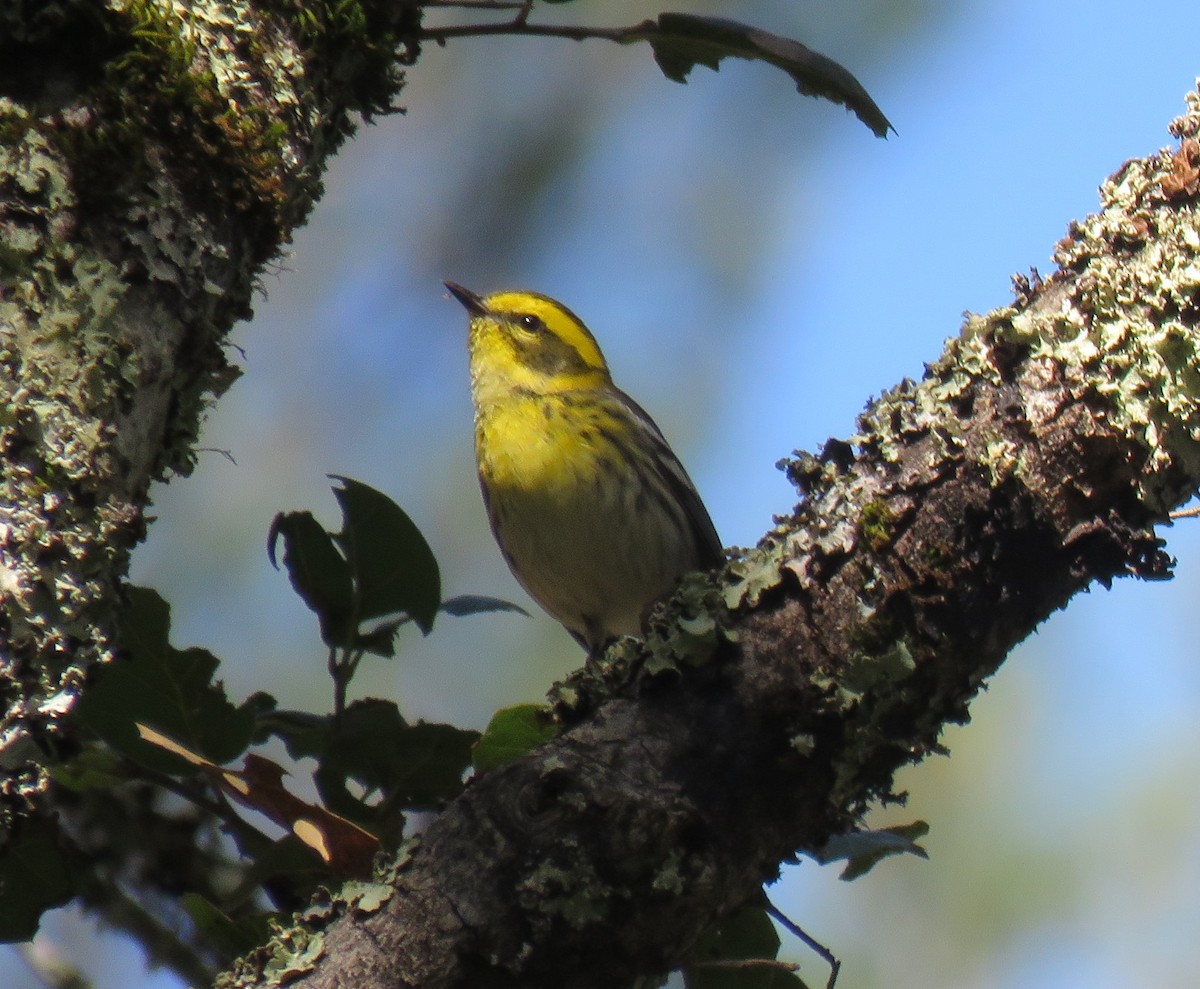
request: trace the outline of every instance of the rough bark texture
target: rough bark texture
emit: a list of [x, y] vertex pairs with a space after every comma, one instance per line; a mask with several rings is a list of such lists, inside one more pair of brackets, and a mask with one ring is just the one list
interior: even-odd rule
[[904, 383], [868, 408], [853, 439], [791, 462], [790, 472], [805, 496], [792, 516], [712, 585], [691, 584], [661, 614], [645, 645], [625, 643], [558, 691], [566, 732], [524, 760], [487, 775], [437, 818], [394, 870], [394, 892], [356, 888], [310, 912], [304, 924], [224, 978], [223, 986], [295, 980], [304, 987], [613, 987], [685, 961], [705, 926], [751, 897], [784, 859], [851, 825], [865, 804], [887, 795], [895, 769], [935, 749], [942, 725], [964, 719], [970, 699], [1014, 645], [1087, 584], [1125, 574], [1164, 577], [1170, 564], [1153, 529], [1199, 482], [1200, 376], [1196, 375], [1200, 229], [1195, 212], [1200, 101], [1192, 94], [1189, 115], [1173, 125], [1182, 148], [1128, 164], [1104, 186], [1102, 212], [1073, 227], [1055, 257], [1060, 267], [1047, 281], [1019, 279], [1014, 305], [968, 322], [919, 384]]
[[45, 786], [35, 760], [53, 741], [94, 664], [110, 659], [114, 648], [113, 607], [131, 546], [141, 537], [149, 481], [191, 468], [192, 446], [205, 404], [234, 378], [221, 343], [236, 318], [247, 316], [256, 274], [287, 240], [319, 192], [324, 160], [350, 130], [349, 112], [383, 111], [400, 84], [396, 49], [419, 12], [400, 3], [352, 4], [304, 11], [299, 5], [67, 0], [57, 3], [7, 5], [0, 17], [0, 440], [5, 465], [0, 483], [0, 771], [0, 824], [13, 822]]

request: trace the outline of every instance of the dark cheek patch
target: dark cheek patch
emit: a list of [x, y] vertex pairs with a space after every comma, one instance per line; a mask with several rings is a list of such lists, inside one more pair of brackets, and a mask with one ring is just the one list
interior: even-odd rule
[[539, 336], [525, 341], [518, 336], [513, 336], [513, 342], [522, 362], [536, 371], [548, 374], [555, 374], [565, 372], [581, 372], [586, 370], [586, 366], [577, 351], [556, 336], [543, 331]]

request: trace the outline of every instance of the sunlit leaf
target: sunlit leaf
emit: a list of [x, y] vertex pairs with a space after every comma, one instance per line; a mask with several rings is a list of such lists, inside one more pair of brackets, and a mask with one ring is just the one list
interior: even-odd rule
[[473, 748], [472, 760], [475, 771], [482, 772], [515, 760], [551, 738], [557, 733], [557, 727], [550, 722], [547, 716], [550, 708], [541, 704], [521, 704], [499, 710], [492, 717], [486, 729]]
[[143, 739], [199, 767], [217, 787], [240, 804], [258, 812], [291, 831], [304, 844], [317, 854], [339, 876], [364, 876], [370, 873], [374, 856], [379, 849], [379, 840], [355, 824], [321, 806], [302, 799], [293, 794], [283, 782], [288, 772], [274, 761], [254, 753], [246, 754], [241, 770], [217, 765], [158, 732], [143, 725], [137, 725]]

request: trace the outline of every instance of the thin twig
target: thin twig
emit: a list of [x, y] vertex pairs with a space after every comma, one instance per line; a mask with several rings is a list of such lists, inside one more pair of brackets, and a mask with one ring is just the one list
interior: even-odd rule
[[197, 447], [195, 452], [213, 452], [221, 455], [227, 459], [232, 465], [237, 466], [237, 462], [232, 454], [230, 450], [221, 448], [203, 447]]
[[689, 963], [688, 968], [693, 969], [699, 968], [740, 969], [767, 968], [783, 970], [792, 973], [799, 971], [801, 965], [776, 959], [758, 958], [751, 958], [747, 959], [714, 959]]
[[826, 989], [834, 989], [840, 970], [841, 963], [828, 948], [818, 942], [777, 908], [768, 900], [766, 907], [767, 912], [790, 932], [799, 939], [830, 966], [830, 975], [826, 985]]
[[1200, 506], [1196, 506], [1191, 508], [1181, 510], [1169, 513], [1169, 518], [1173, 520], [1192, 518], [1200, 517]]
[[525, 8], [531, 6], [531, 2], [522, 2], [522, 0], [423, 0], [421, 7], [434, 8], [438, 7], [447, 8], [481, 9], [494, 10], [508, 10]]
[[655, 22], [648, 20], [629, 27], [619, 28], [600, 28], [566, 25], [531, 24], [522, 19], [522, 12], [514, 20], [496, 23], [423, 28], [419, 33], [418, 40], [433, 41], [440, 44], [453, 37], [471, 37], [512, 34], [527, 36], [560, 37], [577, 41], [600, 39], [626, 44], [647, 39], [656, 33], [658, 29]]
[[334, 717], [335, 721], [340, 719], [344, 711], [346, 694], [346, 680], [342, 666], [341, 653], [331, 645], [328, 656], [328, 671], [334, 683]]

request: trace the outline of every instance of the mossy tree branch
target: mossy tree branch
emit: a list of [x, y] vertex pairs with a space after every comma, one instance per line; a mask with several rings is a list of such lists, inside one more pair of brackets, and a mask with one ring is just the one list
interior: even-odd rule
[[352, 128], [351, 113], [384, 113], [401, 84], [400, 69], [420, 11], [406, 4], [250, 5], [238, 12], [218, 1], [173, 5], [144, 0], [12, 6], [0, 15], [0, 386], [5, 402], [0, 431], [5, 467], [0, 483], [0, 650], [4, 669], [0, 759], [5, 775], [0, 822], [11, 824], [46, 785], [37, 764], [84, 684], [86, 670], [114, 652], [113, 606], [131, 547], [142, 535], [146, 492], [151, 479], [189, 471], [202, 410], [236, 375], [222, 347], [233, 321], [249, 315], [254, 280], [318, 197], [325, 160]]
[[1181, 148], [1127, 164], [1103, 186], [1101, 211], [1073, 227], [1057, 249], [1058, 269], [1047, 279], [1020, 280], [1014, 304], [968, 322], [920, 383], [905, 382], [867, 408], [853, 437], [789, 465], [803, 498], [791, 516], [716, 582], [686, 587], [658, 618], [645, 644], [626, 642], [558, 691], [567, 731], [528, 757], [484, 776], [435, 820], [395, 869], [393, 889], [357, 888], [307, 914], [305, 924], [222, 979], [221, 986], [268, 984], [282, 973], [307, 989], [338, 986], [611, 987], [663, 972], [687, 959], [704, 927], [752, 897], [782, 861], [850, 826], [869, 803], [889, 797], [894, 771], [936, 749], [942, 726], [965, 719], [969, 700], [1015, 644], [1087, 585], [1125, 575], [1166, 577], [1169, 565], [1153, 528], [1200, 485], [1200, 327], [1200, 230], [1196, 207], [1200, 97], [1192, 93], [1187, 114], [1172, 125]]

